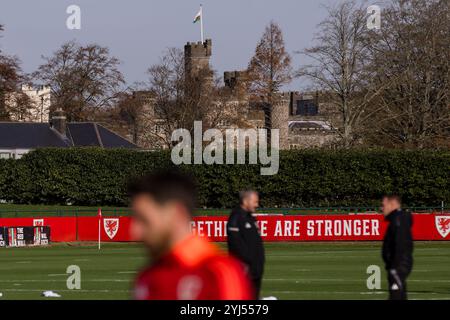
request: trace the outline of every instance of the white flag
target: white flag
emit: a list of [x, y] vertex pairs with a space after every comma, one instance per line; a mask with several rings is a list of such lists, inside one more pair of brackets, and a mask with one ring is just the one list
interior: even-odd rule
[[201, 7], [198, 13], [195, 17], [193, 23], [196, 23], [202, 19], [202, 9]]

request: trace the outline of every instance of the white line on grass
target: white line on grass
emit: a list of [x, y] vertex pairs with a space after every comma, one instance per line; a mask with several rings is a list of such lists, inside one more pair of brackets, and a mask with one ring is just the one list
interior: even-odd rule
[[[320, 282], [365, 282], [367, 279], [324, 279], [313, 278], [309, 279], [264, 279], [264, 281], [269, 281], [291, 282], [297, 283]], [[0, 280], [0, 283], [7, 283], [30, 282], [60, 282], [65, 280], [49, 279], [24, 279], [16, 280], [18, 279], [12, 280], [9, 279], [5, 280]], [[129, 280], [125, 279], [85, 279], [84, 282], [129, 282]], [[450, 280], [436, 280], [416, 279], [412, 279], [407, 282], [415, 282], [436, 283], [450, 283]]]
[[341, 250], [337, 249], [333, 251], [325, 250], [327, 251], [315, 251], [312, 253], [323, 254], [327, 254], [346, 253], [359, 253], [357, 252], [365, 253], [368, 251], [379, 251], [379, 248], [368, 248], [366, 249], [359, 249], [351, 250]]
[[[81, 289], [77, 290], [69, 290], [65, 289], [59, 290], [60, 289], [55, 289], [56, 292], [101, 292], [105, 293], [114, 292], [130, 292], [133, 290], [110, 290], [106, 289], [102, 290]], [[48, 288], [44, 289], [2, 289], [2, 291], [7, 292], [42, 292], [48, 290]]]
[[[312, 291], [292, 290], [286, 291], [280, 290], [282, 291], [276, 290], [269, 291], [273, 294], [277, 293], [288, 294], [294, 294], [298, 293], [305, 294], [354, 294], [362, 294], [360, 295], [369, 294], [374, 294], [376, 293], [372, 293], [368, 292], [346, 291]], [[408, 292], [408, 295], [422, 295], [425, 293], [419, 292]], [[430, 292], [426, 294], [435, 295], [441, 295], [441, 293], [431, 292]], [[375, 294], [385, 294], [387, 295], [389, 293], [386, 291], [382, 292], [376, 291], [378, 293]]]
[[310, 269], [294, 269], [294, 271], [305, 272], [313, 271]]
[[334, 260], [337, 259], [339, 260], [343, 258], [357, 259], [364, 258], [372, 258], [375, 256], [373, 255], [367, 255], [369, 254], [363, 255], [359, 254], [349, 255], [340, 255], [336, 253], [332, 255], [334, 256], [322, 255], [310, 254], [288, 255], [275, 255], [267, 254], [266, 257], [269, 257], [273, 259], [276, 258], [302, 259], [304, 258], [325, 259], [329, 260], [332, 259]]
[[270, 292], [273, 294], [279, 293], [284, 294], [295, 294], [299, 293], [306, 294], [353, 294], [351, 295], [357, 294], [361, 294], [362, 292], [342, 291], [309, 291], [291, 290], [287, 291], [281, 290], [271, 290]]
[[[65, 280], [47, 279], [41, 279], [43, 280], [37, 279], [29, 279], [21, 280], [23, 279], [19, 280], [0, 280], [0, 283], [22, 282], [32, 282], [30, 283], [39, 282], [62, 282]], [[129, 282], [129, 280], [123, 279], [84, 279], [83, 282]]]
[[[355, 282], [365, 282], [368, 280], [366, 279], [344, 279], [340, 278], [336, 279], [324, 278], [311, 278], [299, 279], [271, 278], [273, 279], [268, 278], [270, 279], [265, 279], [262, 281], [270, 281], [291, 282], [299, 283], [302, 282]], [[440, 280], [418, 279], [410, 279], [412, 280], [407, 280], [407, 282], [421, 282], [440, 283], [444, 282], [446, 283], [450, 283], [450, 280]]]
[[360, 292], [360, 294], [365, 295], [375, 295], [382, 294], [386, 294], [386, 292], [382, 291], [383, 292], [377, 291], [373, 291], [375, 292]]

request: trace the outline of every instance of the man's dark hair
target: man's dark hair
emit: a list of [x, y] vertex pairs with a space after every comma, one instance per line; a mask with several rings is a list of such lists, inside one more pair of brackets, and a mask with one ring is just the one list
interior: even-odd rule
[[246, 190], [244, 190], [239, 192], [239, 204], [243, 204], [244, 200], [252, 194], [254, 194], [258, 195], [258, 192], [250, 189]]
[[182, 203], [191, 215], [195, 208], [196, 190], [196, 186], [193, 180], [190, 176], [178, 172], [168, 171], [164, 171], [147, 175], [131, 182], [128, 187], [128, 193], [131, 199], [139, 195], [148, 195], [160, 205], [166, 204], [167, 202], [174, 201]]
[[382, 197], [385, 199], [396, 201], [401, 204], [402, 202], [401, 197], [399, 195], [395, 194], [387, 194]]

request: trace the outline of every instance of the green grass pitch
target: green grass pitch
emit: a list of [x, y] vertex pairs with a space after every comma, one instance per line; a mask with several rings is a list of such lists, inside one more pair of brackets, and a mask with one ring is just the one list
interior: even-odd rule
[[[62, 299], [130, 299], [132, 282], [136, 271], [145, 264], [146, 260], [142, 247], [137, 244], [104, 244], [100, 252], [95, 245], [56, 244], [49, 247], [31, 248], [0, 248], [0, 291], [3, 295], [0, 299], [52, 299], [40, 297], [42, 291], [52, 290], [62, 295]], [[381, 290], [369, 290], [366, 286], [367, 275], [366, 270], [369, 265], [382, 265], [379, 242], [371, 243], [274, 243], [266, 244], [267, 263], [263, 288], [263, 296], [274, 296], [281, 299], [387, 299], [385, 273], [383, 269]], [[413, 272], [408, 281], [410, 299], [450, 299], [450, 242], [416, 242], [415, 247], [415, 263]], [[70, 265], [78, 265], [81, 269], [81, 290], [68, 290], [66, 284], [67, 277], [66, 268]]]

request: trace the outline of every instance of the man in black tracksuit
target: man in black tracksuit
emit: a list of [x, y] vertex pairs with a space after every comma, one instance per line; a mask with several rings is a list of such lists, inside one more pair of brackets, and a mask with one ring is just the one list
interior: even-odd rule
[[384, 196], [382, 203], [382, 210], [385, 217], [389, 224], [384, 239], [382, 254], [388, 274], [389, 292], [389, 300], [407, 300], [406, 279], [411, 272], [413, 264], [413, 259], [412, 255], [413, 249], [413, 242], [411, 229], [413, 223], [411, 213], [402, 210], [399, 196]]
[[258, 299], [260, 293], [265, 261], [265, 255], [263, 243], [255, 219], [252, 214], [255, 212], [259, 205], [259, 196], [257, 192], [253, 191], [244, 191], [240, 193], [240, 206], [233, 210], [229, 218], [227, 226], [228, 240], [228, 248], [231, 255], [243, 262], [246, 267], [249, 277], [253, 284], [255, 292], [255, 298]]

